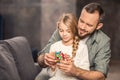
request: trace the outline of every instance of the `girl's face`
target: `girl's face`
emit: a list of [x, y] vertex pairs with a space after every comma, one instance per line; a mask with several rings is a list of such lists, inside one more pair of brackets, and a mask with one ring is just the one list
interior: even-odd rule
[[62, 22], [60, 23], [59, 24], [59, 28], [58, 26], [60, 36], [61, 36], [63, 43], [66, 43], [64, 44], [68, 45], [72, 44], [73, 40], [73, 34], [69, 26], [67, 26]]

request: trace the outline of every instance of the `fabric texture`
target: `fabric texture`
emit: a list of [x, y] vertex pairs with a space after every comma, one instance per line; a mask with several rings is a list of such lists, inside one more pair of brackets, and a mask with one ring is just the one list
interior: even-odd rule
[[[73, 57], [75, 66], [86, 70], [89, 70], [90, 64], [89, 65], [88, 53], [88, 49], [85, 43], [84, 45], [82, 41], [80, 41], [78, 47], [78, 49], [74, 58]], [[61, 42], [63, 41], [59, 41], [51, 45], [50, 50], [50, 52], [54, 52], [58, 51], [56, 52], [60, 51], [65, 54], [65, 53], [71, 56], [69, 57], [72, 57], [72, 45], [68, 46], [66, 46]], [[55, 73], [51, 79], [49, 80], [80, 80], [76, 78], [71, 76], [66, 75], [66, 74], [57, 68], [56, 67]], [[52, 72], [48, 73], [51, 74], [51, 73]]]
[[25, 37], [21, 36], [19, 36], [9, 39], [4, 40], [0, 40], [0, 80], [34, 80], [37, 75], [41, 70], [40, 66], [36, 63], [34, 61], [32, 55], [32, 53], [29, 43]]
[[2, 44], [4, 41], [2, 42], [0, 42], [0, 80], [21, 80], [19, 76], [18, 70], [17, 69], [16, 64], [12, 55], [11, 54], [11, 53], [7, 47], [6, 45]]
[[87, 41], [88, 50], [89, 54], [89, 60], [91, 65], [90, 69], [91, 67], [91, 70], [99, 71], [103, 73], [105, 76], [106, 78], [108, 73], [109, 68], [109, 64], [111, 55], [110, 42], [110, 38], [104, 33], [100, 30], [99, 30], [95, 32], [94, 33], [94, 34], [90, 36], [90, 37]]
[[[111, 55], [110, 42], [110, 38], [104, 33], [100, 30], [96, 30], [93, 34], [92, 33], [86, 42], [88, 47], [89, 58], [90, 64], [90, 69], [92, 70], [96, 70], [101, 72], [106, 76], [107, 76], [109, 67], [109, 63]], [[56, 30], [50, 39], [47, 46], [40, 52], [38, 53], [42, 53], [49, 52], [50, 46], [54, 43], [60, 40], [61, 40], [59, 33], [58, 35], [58, 30]]]
[[41, 72], [36, 76], [35, 80], [48, 80], [50, 77], [48, 73], [48, 68], [43, 68]]
[[16, 63], [17, 68], [20, 76], [21, 78], [21, 80], [34, 80], [38, 72], [36, 66], [35, 68], [34, 61], [33, 60], [31, 51], [30, 46], [26, 38], [24, 37], [16, 37], [11, 39], [5, 40], [8, 44], [7, 45], [12, 53], [12, 57], [13, 56]]

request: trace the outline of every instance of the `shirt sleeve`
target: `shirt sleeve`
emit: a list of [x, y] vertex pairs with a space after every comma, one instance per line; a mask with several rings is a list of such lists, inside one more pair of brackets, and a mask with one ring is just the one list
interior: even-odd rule
[[98, 53], [95, 58], [94, 61], [95, 59], [94, 64], [95, 64], [94, 67], [95, 65], [95, 70], [98, 71], [102, 72], [105, 76], [106, 77], [108, 73], [109, 65], [109, 63], [111, 55], [110, 52], [111, 54], [110, 43], [109, 41], [103, 46], [102, 47], [98, 52]]

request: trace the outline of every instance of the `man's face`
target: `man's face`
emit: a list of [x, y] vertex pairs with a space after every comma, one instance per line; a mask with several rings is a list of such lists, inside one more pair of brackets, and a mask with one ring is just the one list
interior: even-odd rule
[[97, 29], [99, 29], [98, 26], [99, 22], [98, 24], [99, 20], [99, 13], [97, 11], [91, 14], [92, 13], [88, 13], [84, 8], [81, 13], [80, 17], [78, 21], [78, 33], [80, 38], [84, 38], [92, 33]]

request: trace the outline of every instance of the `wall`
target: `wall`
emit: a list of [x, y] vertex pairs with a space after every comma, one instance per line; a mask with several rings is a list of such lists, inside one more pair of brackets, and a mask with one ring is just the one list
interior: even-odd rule
[[47, 43], [54, 30], [56, 29], [56, 22], [60, 15], [64, 12], [71, 12], [75, 13], [76, 7], [76, 0], [69, 0], [69, 2], [66, 0], [0, 0], [0, 15], [1, 13], [4, 19], [4, 39], [10, 38], [16, 36], [23, 36], [27, 37], [30, 43], [33, 48], [38, 48], [36, 49], [41, 50]]
[[68, 0], [70, 1], [66, 0], [42, 0], [41, 3], [41, 19], [42, 17], [41, 24], [41, 47], [43, 48], [48, 41], [52, 34], [56, 28], [56, 23], [59, 17], [60, 15], [61, 17], [62, 13], [72, 12], [72, 13], [76, 14], [76, 0]]
[[0, 0], [0, 13], [3, 17], [4, 21], [4, 39], [10, 38], [16, 36], [25, 36], [29, 41], [32, 47], [40, 49], [40, 30], [41, 26], [40, 28], [41, 13], [40, 8], [41, 8], [40, 4], [40, 0]]

